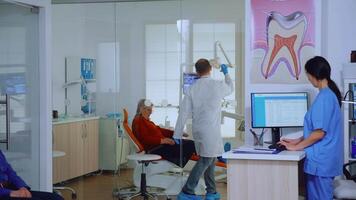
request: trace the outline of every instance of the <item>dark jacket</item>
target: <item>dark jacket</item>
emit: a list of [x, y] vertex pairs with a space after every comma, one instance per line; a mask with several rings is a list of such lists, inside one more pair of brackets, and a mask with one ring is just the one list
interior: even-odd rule
[[[23, 187], [29, 188], [27, 184], [18, 176], [7, 161], [4, 155], [0, 149], [0, 183], [2, 184], [6, 183], [12, 186], [16, 189]], [[0, 197], [8, 197], [10, 194], [11, 190], [5, 187], [1, 187], [1, 184], [0, 186]]]

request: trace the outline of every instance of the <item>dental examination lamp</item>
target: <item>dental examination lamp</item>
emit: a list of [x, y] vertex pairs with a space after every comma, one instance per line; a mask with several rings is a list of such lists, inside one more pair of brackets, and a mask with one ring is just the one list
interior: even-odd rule
[[222, 63], [221, 64], [220, 59], [217, 54], [218, 48], [220, 49], [224, 56], [228, 64], [226, 65], [229, 66], [231, 68], [235, 67], [234, 66], [230, 61], [225, 51], [222, 46], [222, 45], [220, 41], [216, 41], [214, 45], [214, 58], [209, 61], [211, 65], [212, 66], [218, 69], [219, 69]]

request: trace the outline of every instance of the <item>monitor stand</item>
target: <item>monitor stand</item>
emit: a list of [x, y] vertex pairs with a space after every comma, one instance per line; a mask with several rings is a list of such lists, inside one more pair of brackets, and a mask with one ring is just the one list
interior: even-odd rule
[[277, 144], [280, 140], [280, 128], [276, 127], [277, 128], [271, 128], [272, 144], [268, 147], [271, 149], [275, 149], [277, 146]]

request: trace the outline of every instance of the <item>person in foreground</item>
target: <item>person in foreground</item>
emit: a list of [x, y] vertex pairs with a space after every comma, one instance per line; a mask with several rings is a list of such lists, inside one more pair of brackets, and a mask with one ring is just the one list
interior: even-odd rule
[[7, 161], [4, 155], [0, 149], [0, 199], [3, 200], [63, 200], [63, 198], [58, 195], [54, 193], [43, 192], [35, 191], [30, 190], [30, 188], [16, 173], [11, 166]]
[[150, 115], [152, 114], [152, 109], [153, 105], [150, 101], [145, 99], [142, 99], [138, 102], [136, 115], [132, 123], [133, 132], [139, 141], [143, 144], [145, 151], [149, 153], [161, 155], [164, 159], [169, 161], [177, 165], [177, 166], [184, 167], [191, 157], [195, 152], [194, 142], [185, 138], [182, 142], [182, 146], [178, 144], [172, 139], [173, 131], [156, 126], [150, 119]]
[[279, 142], [286, 147], [286, 149], [295, 151], [304, 149], [306, 153], [306, 159], [304, 165], [304, 171], [307, 177], [307, 200], [333, 199], [333, 180], [335, 176], [341, 175], [343, 163], [343, 144], [341, 121], [341, 94], [337, 86], [330, 77], [331, 71], [330, 65], [326, 59], [320, 56], [316, 56], [306, 62], [305, 69], [308, 79], [313, 86], [319, 89], [319, 92], [304, 118], [304, 133], [301, 138], [293, 139], [283, 139]]
[[215, 200], [220, 199], [220, 195], [216, 190], [214, 175], [216, 157], [221, 156], [224, 151], [220, 130], [221, 126], [221, 103], [223, 98], [233, 92], [233, 82], [228, 74], [227, 65], [221, 65], [221, 71], [226, 76], [224, 81], [215, 80], [210, 77], [212, 67], [207, 59], [199, 59], [195, 65], [196, 72], [200, 77], [189, 89], [183, 99], [182, 104], [181, 104], [173, 138], [178, 141], [182, 137], [184, 126], [188, 118], [192, 116], [192, 132], [197, 153], [200, 157], [189, 175], [188, 179], [177, 198], [179, 200], [201, 199], [200, 197], [195, 195], [195, 189], [201, 176], [204, 175], [204, 179], [206, 186], [206, 200]]

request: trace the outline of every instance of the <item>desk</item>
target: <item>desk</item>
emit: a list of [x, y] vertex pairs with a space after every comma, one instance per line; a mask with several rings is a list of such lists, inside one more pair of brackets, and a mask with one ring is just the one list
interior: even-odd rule
[[241, 199], [246, 200], [254, 200], [258, 199], [271, 200], [298, 200], [298, 162], [305, 157], [305, 151], [284, 151], [277, 154], [256, 154], [234, 153], [230, 151], [223, 154], [223, 158], [227, 158], [227, 193], [229, 200]]

